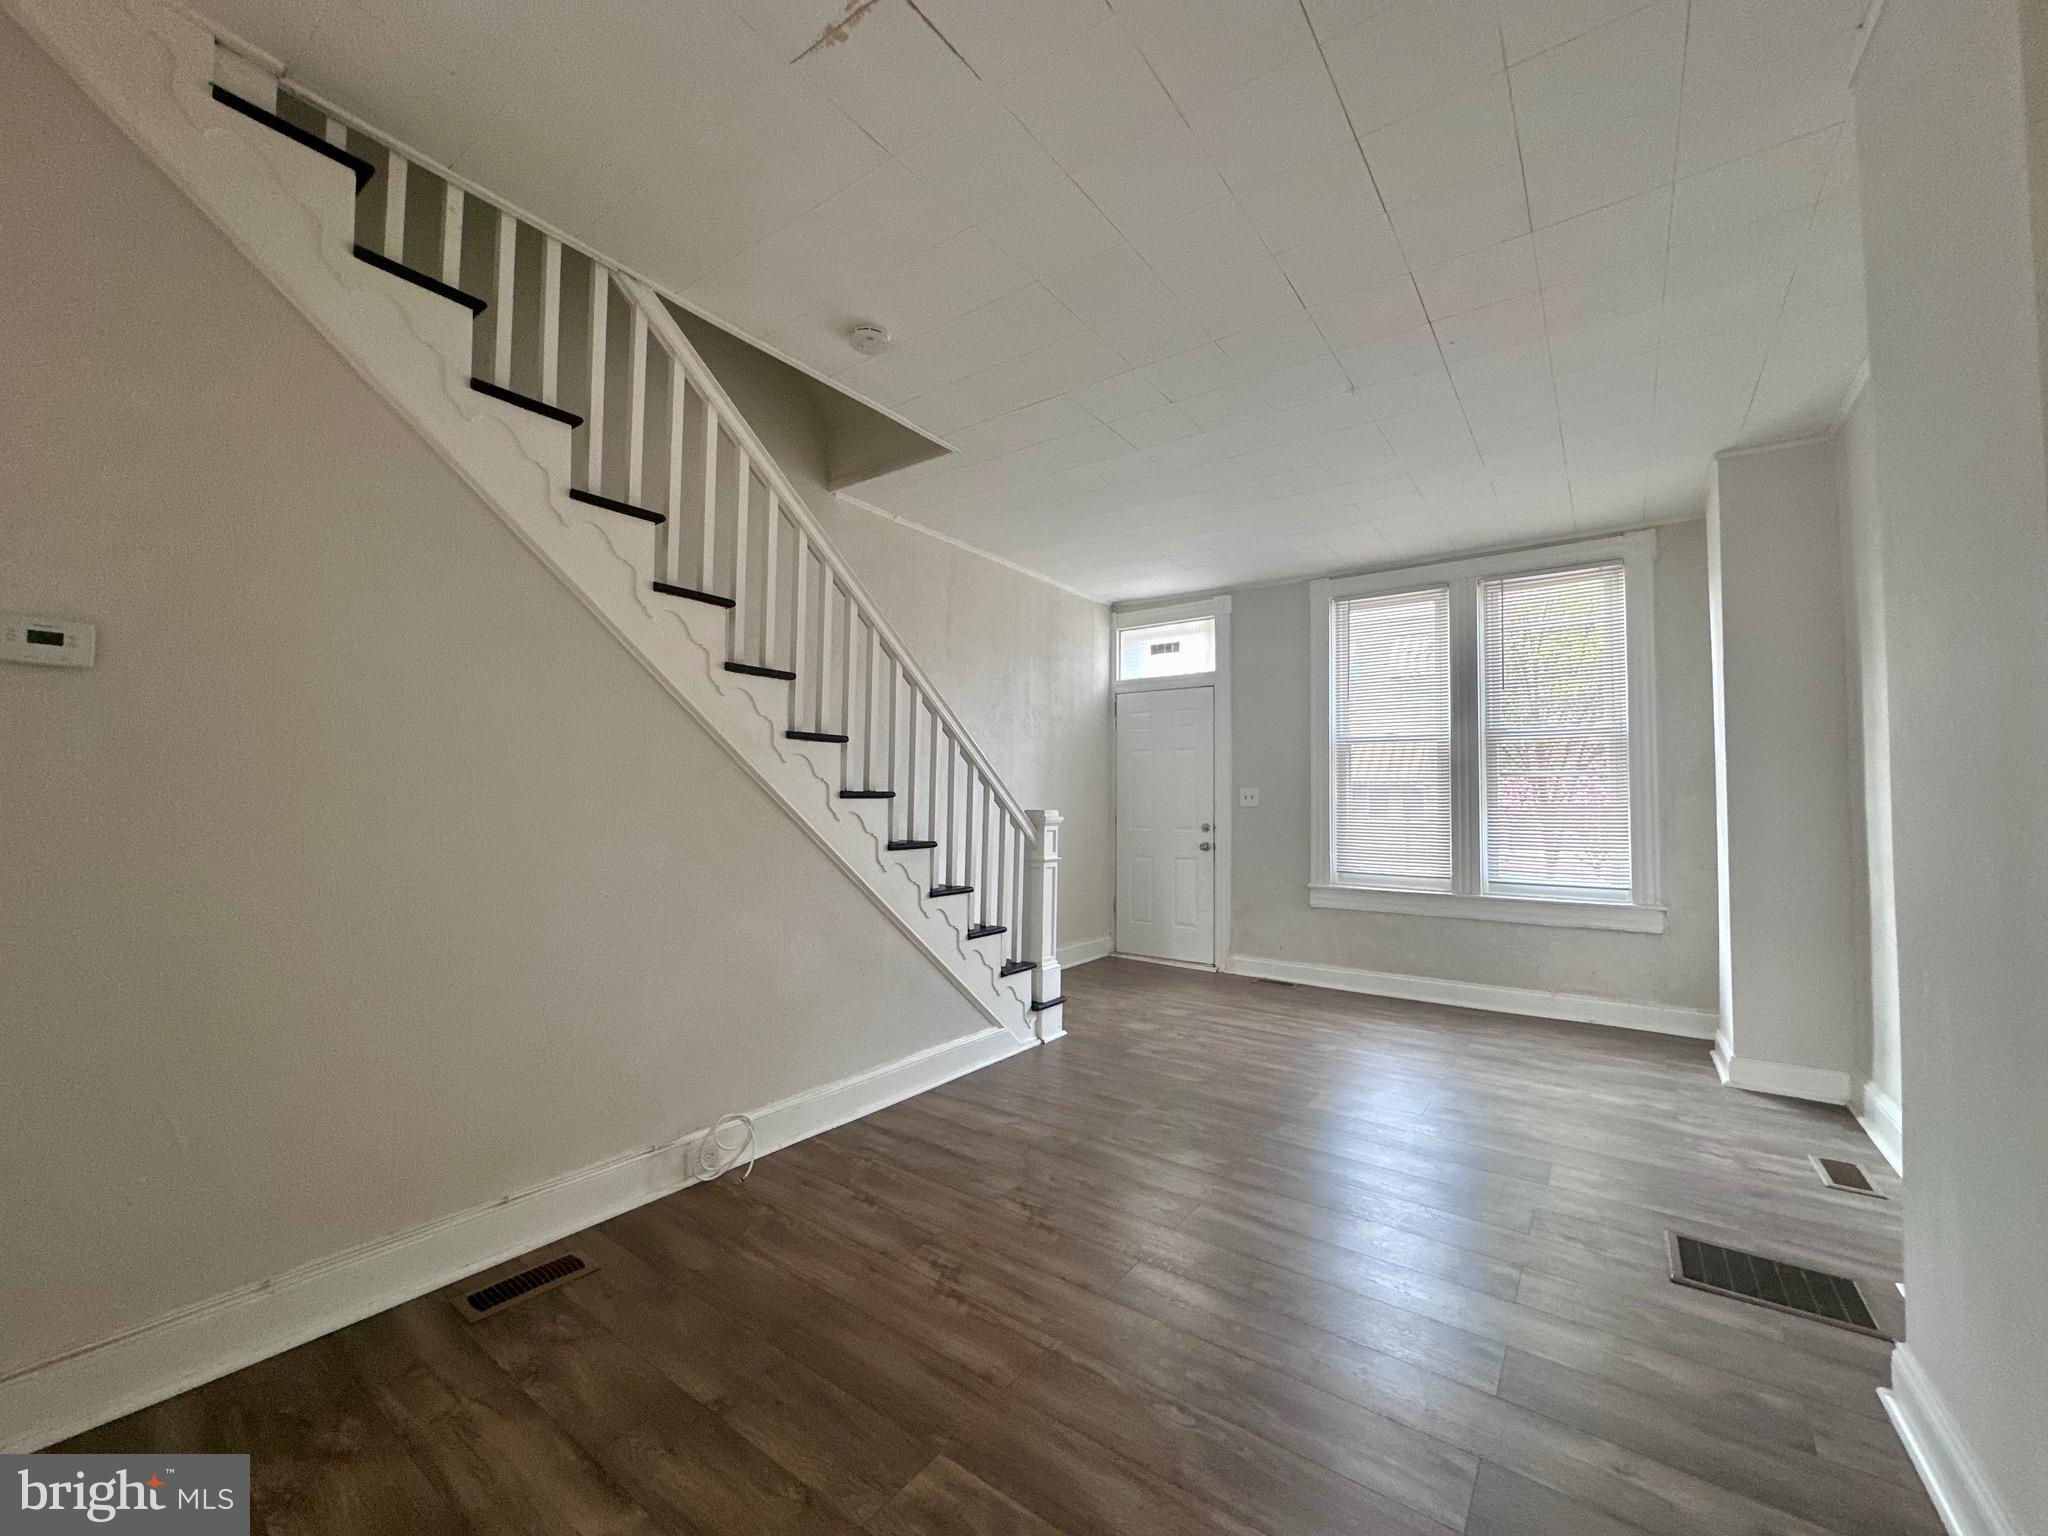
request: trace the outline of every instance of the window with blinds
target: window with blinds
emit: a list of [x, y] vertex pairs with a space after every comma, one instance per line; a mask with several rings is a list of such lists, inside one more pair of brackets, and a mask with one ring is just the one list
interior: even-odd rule
[[1452, 746], [1449, 593], [1444, 586], [1415, 591], [1340, 600], [1331, 605], [1332, 637], [1330, 807], [1331, 855], [1336, 879], [1379, 885], [1448, 890], [1452, 875]]
[[1484, 890], [1505, 894], [1565, 894], [1577, 899], [1628, 900], [1632, 883], [1630, 733], [1625, 568], [1615, 562], [1567, 570], [1498, 577], [1479, 582]]

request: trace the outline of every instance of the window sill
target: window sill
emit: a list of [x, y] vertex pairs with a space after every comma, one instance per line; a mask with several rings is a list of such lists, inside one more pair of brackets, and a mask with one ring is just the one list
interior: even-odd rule
[[1432, 917], [1480, 920], [1542, 926], [1657, 934], [1666, 931], [1666, 907], [1623, 903], [1580, 902], [1314, 884], [1308, 889], [1311, 907]]

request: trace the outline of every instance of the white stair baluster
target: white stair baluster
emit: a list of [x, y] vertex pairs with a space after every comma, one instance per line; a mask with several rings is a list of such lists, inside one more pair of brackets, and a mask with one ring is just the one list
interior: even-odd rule
[[[771, 668], [778, 666], [778, 601], [780, 582], [779, 551], [779, 527], [782, 515], [777, 493], [764, 482], [767, 504], [765, 525], [763, 531], [763, 590], [761, 628], [762, 638], [762, 664]], [[793, 659], [787, 670], [797, 670]]]
[[[828, 700], [836, 660], [834, 652], [834, 597], [837, 584], [828, 570], [821, 570], [819, 629], [819, 652], [816, 703], [812, 729], [821, 734], [828, 733]], [[842, 751], [842, 776], [844, 768], [844, 755]]]
[[994, 855], [993, 814], [996, 806], [993, 790], [984, 780], [982, 797], [981, 866], [982, 879], [976, 892], [983, 926], [992, 925], [995, 921], [997, 887]]
[[[842, 592], [844, 603], [842, 629], [839, 731], [851, 739], [853, 734], [851, 706], [855, 663], [855, 616], [853, 599], [850, 593]], [[849, 771], [851, 748], [849, 744], [847, 763]]]
[[717, 471], [719, 436], [718, 416], [709, 396], [700, 393], [704, 408], [704, 469], [702, 535], [700, 550], [700, 590], [708, 594], [716, 592]]
[[[887, 721], [884, 789], [897, 790], [899, 690], [898, 681], [900, 670], [893, 651], [884, 645], [881, 656], [887, 677], [886, 700]], [[892, 800], [887, 807], [887, 821], [890, 840], [896, 838], [897, 804]]]
[[553, 236], [544, 236], [542, 302], [540, 346], [540, 387], [542, 401], [551, 404], [560, 404], [560, 378], [559, 373], [562, 245]]
[[611, 283], [609, 271], [601, 262], [592, 261], [589, 309], [590, 352], [588, 418], [585, 428], [586, 454], [586, 489], [598, 494], [603, 494], [604, 415], [607, 365], [607, 349]]
[[[905, 790], [902, 838], [909, 841], [917, 838], [917, 815], [919, 804], [918, 734], [920, 709], [920, 697], [914, 685], [910, 685], [905, 678], [906, 710], [905, 764], [902, 782]], [[902, 676], [900, 664], [897, 672]]]
[[391, 260], [403, 263], [407, 187], [409, 164], [402, 155], [394, 149], [387, 153], [382, 253]]
[[862, 788], [871, 791], [877, 787], [874, 778], [874, 743], [877, 733], [875, 717], [878, 636], [872, 625], [866, 625], [862, 695]]
[[501, 209], [498, 213], [496, 228], [496, 282], [492, 303], [495, 325], [495, 342], [492, 381], [502, 386], [511, 387], [511, 375], [516, 267], [517, 224], [512, 215]]
[[627, 455], [628, 477], [627, 501], [636, 506], [645, 506], [645, 435], [648, 327], [646, 314], [636, 303], [632, 306], [629, 355], [628, 408], [629, 413]]
[[461, 288], [462, 240], [466, 195], [461, 188], [452, 183], [444, 184], [442, 211], [441, 238], [441, 258], [442, 280], [451, 287]]
[[731, 659], [745, 663], [749, 657], [747, 618], [749, 603], [749, 505], [752, 477], [751, 461], [744, 448], [736, 448], [735, 482], [734, 487], [735, 519], [732, 607], [730, 611], [730, 641]]
[[323, 126], [323, 139], [330, 145], [344, 149], [348, 148], [348, 125], [342, 120], [330, 115], [325, 118]]
[[945, 822], [944, 842], [946, 878], [944, 884], [957, 885], [957, 779], [959, 754], [948, 730], [944, 735], [946, 751]]
[[938, 711], [935, 707], [931, 711], [931, 749], [927, 757], [926, 838], [936, 841], [938, 837], [938, 797], [941, 751], [941, 725]]
[[686, 380], [679, 364], [670, 356], [668, 369], [670, 417], [667, 457], [668, 483], [664, 509], [668, 518], [662, 529], [663, 579], [672, 585], [682, 585], [680, 550], [687, 395]]
[[791, 651], [791, 669], [798, 673], [797, 680], [791, 685], [788, 729], [803, 730], [802, 697], [807, 684], [815, 685], [815, 671], [805, 653], [808, 624], [808, 585], [809, 545], [807, 537], [799, 527], [792, 552]]

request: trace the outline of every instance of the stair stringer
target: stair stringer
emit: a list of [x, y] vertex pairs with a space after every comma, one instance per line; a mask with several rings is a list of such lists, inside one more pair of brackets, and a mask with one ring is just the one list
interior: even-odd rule
[[387, 402], [405, 418], [666, 689], [799, 824], [989, 1021], [1022, 1042], [1036, 1043], [1028, 986], [999, 974], [1000, 954], [967, 940], [968, 910], [941, 906], [909, 858], [887, 850], [889, 801], [840, 800], [836, 745], [788, 741], [786, 683], [727, 672], [729, 618], [724, 610], [686, 601], [656, 600], [655, 528], [571, 501], [571, 439], [567, 428], [470, 389], [471, 317], [460, 307], [353, 258], [355, 181], [349, 171], [219, 106], [212, 98], [215, 38], [209, 28], [160, 0], [5, 0], [5, 5], [105, 113], [173, 180]]

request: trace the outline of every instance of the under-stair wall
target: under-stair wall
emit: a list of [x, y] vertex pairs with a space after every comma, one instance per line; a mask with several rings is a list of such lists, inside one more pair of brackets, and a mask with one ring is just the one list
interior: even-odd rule
[[0, 1037], [9, 1043], [0, 1085], [0, 1446], [34, 1446], [247, 1362], [687, 1181], [691, 1134], [728, 1109], [754, 1112], [771, 1147], [1025, 1046], [987, 1017], [503, 524], [490, 507], [11, 21], [0, 18], [1, 455], [11, 474], [0, 524], [0, 608], [71, 613], [101, 626], [95, 669], [1, 669]]

